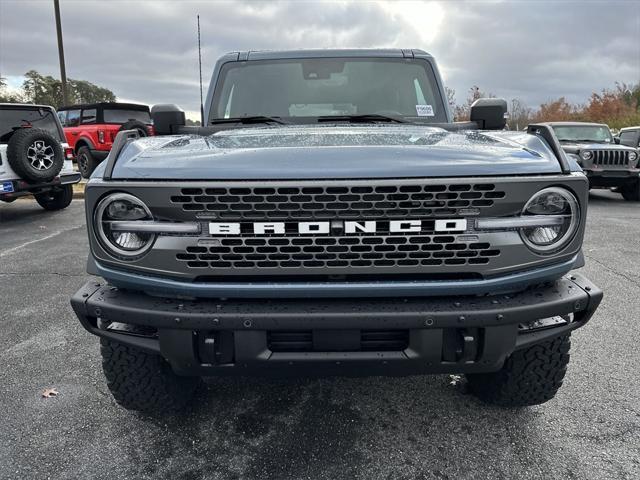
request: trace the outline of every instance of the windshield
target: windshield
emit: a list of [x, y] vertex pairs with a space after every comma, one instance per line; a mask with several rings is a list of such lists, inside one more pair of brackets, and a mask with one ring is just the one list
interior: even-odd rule
[[613, 141], [610, 130], [607, 126], [583, 126], [554, 126], [553, 129], [559, 141], [584, 141], [600, 143], [610, 143]]
[[421, 59], [387, 58], [313, 58], [309, 59], [270, 60], [242, 62], [231, 62], [223, 65], [215, 91], [210, 119], [264, 116], [286, 119], [294, 123], [304, 117], [363, 115], [387, 115], [428, 122], [447, 122], [445, 108], [430, 63]]
[[0, 109], [0, 141], [4, 143], [8, 141], [15, 129], [22, 127], [28, 127], [44, 129], [50, 133], [58, 140], [63, 141], [58, 125], [57, 118], [49, 109], [37, 108], [32, 109], [22, 108], [8, 108], [4, 107]]
[[146, 124], [151, 124], [151, 119], [148, 111], [118, 109], [104, 109], [103, 115], [104, 117], [104, 123], [119, 124], [123, 124], [131, 120], [136, 120]]

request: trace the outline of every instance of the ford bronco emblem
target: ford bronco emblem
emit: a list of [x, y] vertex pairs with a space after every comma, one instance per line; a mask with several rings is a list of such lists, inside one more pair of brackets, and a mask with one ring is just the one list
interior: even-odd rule
[[[240, 235], [244, 234], [263, 235], [274, 235], [291, 233], [304, 235], [309, 234], [325, 234], [334, 233], [338, 234], [413, 233], [421, 233], [424, 229], [423, 220], [392, 220], [383, 222], [375, 221], [335, 221], [290, 222], [223, 223], [215, 222], [209, 223], [209, 234], [214, 235]], [[441, 232], [464, 232], [467, 228], [467, 219], [439, 219], [434, 222], [434, 228], [430, 231]]]

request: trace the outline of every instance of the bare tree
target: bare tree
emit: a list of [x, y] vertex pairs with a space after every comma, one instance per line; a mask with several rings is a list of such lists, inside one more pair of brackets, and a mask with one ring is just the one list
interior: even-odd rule
[[509, 107], [509, 117], [508, 122], [509, 129], [518, 131], [526, 127], [531, 121], [533, 112], [531, 108], [526, 105], [522, 100], [515, 98], [511, 100]]

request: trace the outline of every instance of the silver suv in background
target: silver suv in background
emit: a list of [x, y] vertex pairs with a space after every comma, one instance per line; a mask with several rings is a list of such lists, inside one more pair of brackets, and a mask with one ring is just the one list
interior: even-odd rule
[[640, 201], [640, 174], [638, 149], [631, 146], [619, 145], [612, 135], [609, 127], [605, 124], [574, 122], [549, 122], [564, 151], [578, 162], [586, 174], [589, 181], [589, 188], [609, 188], [616, 187], [626, 201]]

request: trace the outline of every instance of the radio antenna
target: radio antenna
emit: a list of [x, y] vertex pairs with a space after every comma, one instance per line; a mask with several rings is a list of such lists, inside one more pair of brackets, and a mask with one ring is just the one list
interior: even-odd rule
[[202, 73], [201, 48], [200, 22], [200, 18], [198, 13], [197, 18], [197, 24], [198, 46], [198, 52], [199, 74], [200, 98], [200, 106], [201, 122], [201, 126], [205, 126], [204, 117], [203, 96]]

